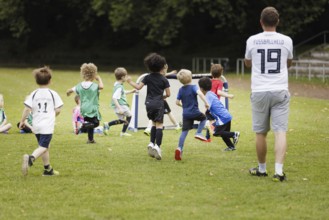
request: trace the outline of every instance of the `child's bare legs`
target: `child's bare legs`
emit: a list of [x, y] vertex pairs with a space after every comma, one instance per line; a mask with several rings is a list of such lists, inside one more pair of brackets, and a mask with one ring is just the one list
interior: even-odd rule
[[153, 144], [152, 153], [154, 154], [152, 154], [156, 159], [161, 160], [162, 156], [161, 155], [161, 151], [160, 147], [162, 143], [163, 131], [163, 123], [157, 122], [152, 122], [152, 125], [150, 139], [151, 144]]
[[5, 125], [0, 127], [0, 132], [6, 132], [11, 129], [12, 125], [9, 123], [5, 124]]
[[173, 112], [170, 112], [167, 114], [170, 120], [175, 127], [176, 125], [176, 129], [180, 129], [180, 127], [175, 118], [173, 114], [171, 113]]

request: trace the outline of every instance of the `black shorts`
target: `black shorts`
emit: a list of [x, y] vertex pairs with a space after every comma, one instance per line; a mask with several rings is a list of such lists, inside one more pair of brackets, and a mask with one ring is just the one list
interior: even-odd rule
[[206, 116], [202, 113], [200, 113], [200, 114], [193, 118], [187, 118], [189, 119], [183, 118], [183, 123], [182, 130], [184, 131], [188, 130], [193, 129], [194, 120], [201, 121], [206, 120]]
[[38, 145], [45, 148], [48, 148], [50, 144], [50, 142], [52, 138], [52, 134], [37, 134], [35, 135], [38, 141]]
[[171, 112], [171, 109], [170, 109], [169, 105], [165, 99], [164, 101], [164, 114], [167, 114]]
[[163, 123], [164, 113], [164, 103], [163, 101], [159, 102], [160, 101], [156, 101], [154, 102], [148, 102], [145, 104], [146, 106], [147, 117], [154, 122], [156, 122]]
[[208, 120], [212, 121], [216, 119], [211, 115], [211, 114], [209, 110], [206, 111], [206, 116], [207, 120]]
[[221, 136], [221, 134], [223, 131], [230, 132], [231, 128], [231, 121], [230, 121], [227, 123], [219, 126], [215, 126], [214, 133], [213, 135], [216, 136]]

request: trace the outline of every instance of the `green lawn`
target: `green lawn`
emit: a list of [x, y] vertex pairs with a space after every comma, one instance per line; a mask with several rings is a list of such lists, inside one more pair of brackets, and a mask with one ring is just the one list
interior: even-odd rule
[[[28, 176], [24, 178], [21, 173], [22, 155], [33, 151], [36, 147], [36, 138], [30, 134], [19, 134], [16, 124], [19, 120], [23, 109], [24, 97], [36, 88], [31, 69], [1, 69], [0, 70], [0, 93], [4, 94], [6, 114], [13, 127], [9, 134], [0, 134], [0, 219], [328, 219], [329, 211], [328, 145], [329, 141], [329, 100], [324, 100], [296, 97], [292, 97], [288, 137], [288, 151], [284, 169], [288, 178], [288, 182], [278, 183], [272, 182], [270, 177], [264, 178], [251, 177], [248, 173], [248, 169], [258, 164], [254, 147], [254, 135], [251, 129], [251, 113], [249, 99], [249, 92], [230, 84], [230, 92], [236, 95], [230, 103], [230, 110], [233, 116], [232, 129], [241, 131], [241, 135], [237, 150], [233, 152], [223, 152], [225, 147], [221, 139], [213, 139], [213, 143], [203, 143], [193, 139], [192, 130], [187, 138], [183, 159], [179, 162], [174, 161], [174, 151], [177, 146], [179, 133], [172, 130], [165, 130], [163, 141], [163, 158], [160, 162], [148, 157], [146, 147], [149, 140], [141, 131], [134, 133], [132, 138], [119, 138], [121, 126], [113, 127], [109, 136], [96, 136], [97, 145], [86, 145], [86, 134], [76, 136], [72, 133], [71, 114], [74, 105], [73, 96], [66, 98], [65, 91], [80, 81], [79, 71], [64, 71], [54, 70], [52, 88], [60, 94], [65, 104], [56, 122], [56, 131], [52, 139], [51, 161], [54, 168], [61, 172], [59, 177], [42, 177], [43, 166], [40, 158], [31, 169]], [[102, 117], [106, 120], [111, 120], [117, 118], [108, 105], [114, 79], [113, 73], [100, 72], [106, 87], [101, 94], [100, 101]], [[269, 133], [268, 170], [271, 176], [274, 170], [273, 134]], [[228, 81], [235, 76], [227, 75]]]

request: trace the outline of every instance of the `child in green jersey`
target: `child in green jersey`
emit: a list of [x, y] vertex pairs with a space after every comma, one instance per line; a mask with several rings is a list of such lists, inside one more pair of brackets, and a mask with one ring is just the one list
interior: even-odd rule
[[[81, 67], [81, 74], [84, 81], [78, 84], [74, 87], [68, 90], [67, 91], [67, 96], [74, 92], [80, 96], [81, 107], [81, 113], [84, 118], [84, 122], [82, 128], [87, 129], [88, 137], [88, 144], [96, 143], [94, 139], [94, 128], [98, 126], [101, 119], [101, 115], [99, 111], [99, 90], [102, 90], [104, 86], [101, 77], [97, 73], [97, 66], [92, 63], [84, 63]], [[93, 82], [95, 79], [98, 83]]]
[[120, 67], [115, 69], [114, 73], [116, 78], [116, 82], [114, 83], [112, 99], [111, 106], [114, 110], [119, 119], [115, 120], [114, 120], [110, 122], [104, 122], [104, 126], [103, 131], [105, 135], [108, 135], [109, 127], [113, 125], [122, 124], [124, 124], [120, 136], [124, 137], [125, 136], [131, 136], [131, 134], [127, 133], [126, 132], [131, 119], [132, 115], [129, 108], [129, 105], [126, 98], [126, 94], [130, 94], [135, 92], [136, 90], [134, 89], [129, 91], [125, 91], [124, 88], [123, 84], [126, 80], [127, 75], [127, 71], [124, 67]]

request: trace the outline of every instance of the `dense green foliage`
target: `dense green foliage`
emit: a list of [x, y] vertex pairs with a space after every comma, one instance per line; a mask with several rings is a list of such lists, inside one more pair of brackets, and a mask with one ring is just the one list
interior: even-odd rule
[[[36, 145], [36, 138], [30, 134], [19, 134], [17, 129], [13, 128], [8, 135], [0, 134], [0, 219], [164, 219], [327, 219], [329, 202], [328, 197], [328, 150], [329, 104], [328, 100], [292, 97], [288, 137], [288, 151], [284, 169], [288, 178], [288, 182], [278, 183], [272, 182], [270, 177], [266, 178], [251, 177], [248, 173], [248, 169], [256, 165], [256, 155], [254, 147], [254, 135], [251, 129], [251, 114], [248, 90], [244, 90], [237, 85], [230, 83], [230, 90], [236, 97], [230, 101], [230, 110], [233, 115], [232, 129], [241, 131], [241, 137], [236, 152], [224, 152], [224, 143], [219, 139], [214, 139], [212, 143], [203, 143], [193, 139], [192, 130], [187, 139], [183, 160], [179, 162], [174, 161], [174, 151], [177, 146], [179, 135], [176, 131], [164, 130], [163, 149], [163, 161], [157, 161], [147, 156], [146, 146], [149, 140], [141, 131], [134, 133], [132, 138], [119, 138], [120, 126], [111, 128], [109, 136], [96, 136], [97, 145], [85, 145], [86, 135], [76, 135], [72, 134], [71, 116], [74, 105], [73, 97], [65, 97], [65, 91], [80, 80], [79, 71], [60, 71], [55, 69], [51, 87], [60, 94], [65, 104], [61, 113], [57, 118], [56, 129], [52, 142], [51, 157], [52, 165], [61, 173], [58, 177], [42, 177], [42, 162], [38, 159], [25, 179], [20, 171], [23, 154], [32, 152]], [[30, 69], [0, 69], [1, 94], [4, 94], [6, 111], [9, 121], [13, 124], [19, 121], [23, 108], [23, 101], [26, 95], [36, 88]], [[114, 73], [101, 72], [105, 87], [100, 96], [101, 112], [105, 121], [115, 119], [115, 114], [108, 106], [114, 80]], [[269, 133], [268, 170], [271, 176], [274, 170], [273, 134]], [[251, 80], [246, 76], [238, 79], [242, 81]], [[227, 75], [228, 81], [237, 76]]]
[[51, 64], [64, 65], [80, 63], [86, 60], [104, 64], [109, 63], [109, 60], [116, 62], [125, 59], [130, 67], [134, 65], [134, 59], [142, 60], [143, 56], [151, 51], [159, 51], [174, 58], [182, 66], [190, 65], [192, 57], [199, 56], [228, 57], [233, 60], [243, 56], [245, 41], [247, 37], [260, 31], [259, 20], [260, 11], [266, 6], [271, 5], [277, 7], [281, 15], [281, 23], [278, 30], [291, 36], [296, 44], [297, 43], [324, 30], [329, 29], [327, 20], [329, 19], [329, 4], [327, 0], [308, 1], [304, 0], [281, 1], [277, 0], [175, 0], [144, 1], [134, 0], [69, 0], [43, 0], [0, 0], [0, 58], [1, 64]]

